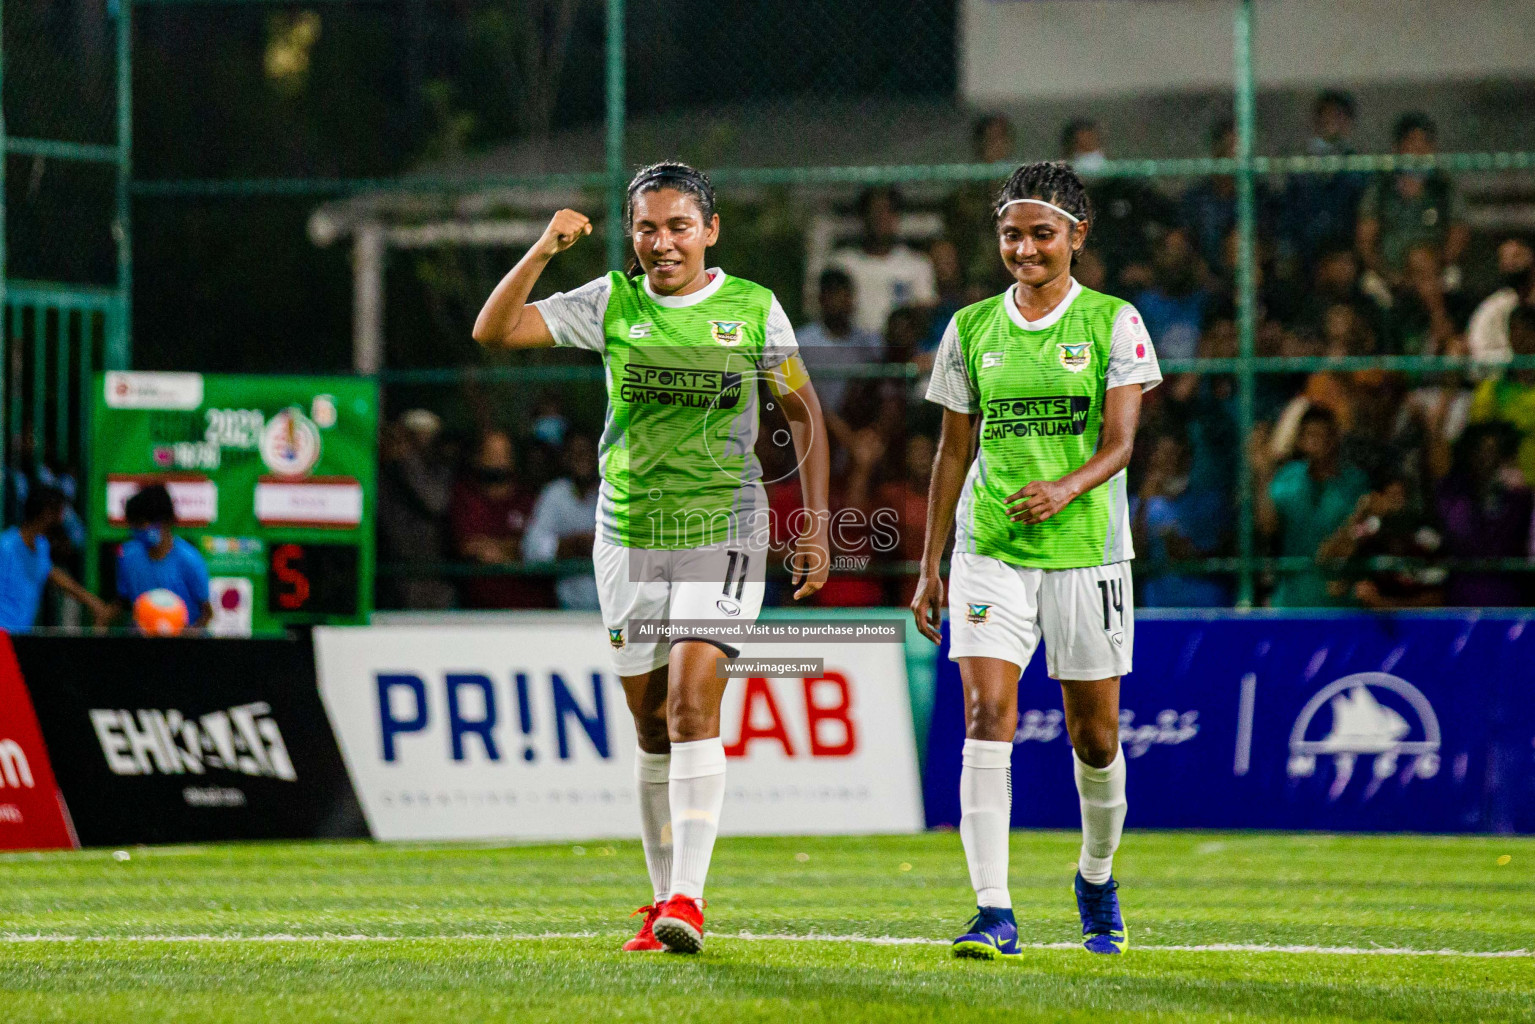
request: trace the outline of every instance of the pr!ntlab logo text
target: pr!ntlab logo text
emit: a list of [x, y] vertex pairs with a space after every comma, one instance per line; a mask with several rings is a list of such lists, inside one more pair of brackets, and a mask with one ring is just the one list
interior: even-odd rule
[[[1359, 756], [1373, 757], [1372, 778], [1363, 799], [1372, 798], [1386, 780], [1397, 774], [1402, 759], [1408, 759], [1401, 772], [1401, 783], [1434, 777], [1440, 768], [1441, 735], [1436, 713], [1422, 692], [1405, 680], [1385, 672], [1366, 672], [1343, 677], [1319, 691], [1302, 709], [1291, 732], [1288, 774], [1293, 778], [1309, 777], [1315, 773], [1318, 756], [1333, 758], [1335, 775], [1329, 790], [1329, 800], [1340, 799], [1352, 778]], [[1316, 716], [1325, 704], [1330, 708], [1330, 727], [1323, 734]]]
[[212, 769], [295, 782], [298, 778], [277, 723], [271, 716], [271, 706], [265, 702], [254, 702], [191, 717], [176, 709], [92, 709], [89, 714], [108, 766], [117, 775], [201, 775]]

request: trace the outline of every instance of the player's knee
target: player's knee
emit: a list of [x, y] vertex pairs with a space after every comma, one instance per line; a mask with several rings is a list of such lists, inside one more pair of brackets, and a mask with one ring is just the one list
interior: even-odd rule
[[712, 716], [708, 715], [703, 709], [683, 706], [675, 709], [669, 716], [668, 727], [668, 734], [671, 742], [687, 742], [710, 738], [717, 729], [711, 728]]
[[1005, 742], [1012, 740], [1017, 730], [1016, 711], [1000, 702], [994, 703], [977, 701], [970, 710], [967, 732], [967, 738]]
[[701, 694], [681, 692], [673, 692], [668, 701], [665, 725], [671, 742], [687, 742], [712, 736], [717, 728], [717, 710], [707, 706]]
[[667, 722], [665, 718], [647, 714], [644, 718], [636, 717], [635, 721], [637, 744], [642, 751], [653, 754], [669, 754], [671, 741]]
[[1074, 730], [1072, 737], [1073, 746], [1078, 758], [1090, 767], [1099, 768], [1107, 767], [1113, 760], [1119, 747], [1117, 723], [1113, 728], [1096, 723]]

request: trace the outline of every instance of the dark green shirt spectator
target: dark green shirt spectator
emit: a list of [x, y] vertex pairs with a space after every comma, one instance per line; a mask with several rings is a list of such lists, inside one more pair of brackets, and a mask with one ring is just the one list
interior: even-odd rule
[[1400, 271], [1404, 268], [1409, 250], [1416, 245], [1427, 244], [1441, 250], [1445, 248], [1451, 225], [1461, 218], [1461, 208], [1457, 193], [1451, 181], [1440, 173], [1403, 172], [1378, 176], [1365, 193], [1360, 203], [1359, 218], [1379, 223], [1379, 246], [1381, 258], [1389, 269]]
[[[1314, 558], [1322, 544], [1349, 518], [1359, 500], [1368, 490], [1366, 477], [1359, 469], [1348, 465], [1340, 466], [1337, 473], [1321, 481], [1312, 478], [1307, 461], [1295, 459], [1276, 471], [1269, 487], [1269, 494], [1281, 519], [1281, 555]], [[1329, 594], [1328, 579], [1318, 568], [1284, 572], [1270, 602], [1276, 607], [1318, 607], [1345, 604], [1347, 599]]]

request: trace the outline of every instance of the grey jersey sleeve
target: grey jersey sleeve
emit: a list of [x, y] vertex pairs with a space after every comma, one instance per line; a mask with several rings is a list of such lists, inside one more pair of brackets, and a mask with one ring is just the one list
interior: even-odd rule
[[775, 294], [772, 299], [765, 327], [765, 341], [759, 364], [761, 369], [770, 369], [781, 365], [784, 361], [798, 353], [799, 348], [793, 327]]
[[1110, 354], [1105, 380], [1105, 389], [1140, 383], [1144, 392], [1153, 389], [1162, 379], [1156, 354], [1142, 315], [1132, 306], [1127, 304], [1117, 315], [1112, 329]]
[[541, 314], [557, 346], [578, 348], [601, 352], [606, 348], [603, 325], [612, 287], [611, 280], [605, 276], [593, 280], [569, 292], [559, 292], [532, 304]]
[[979, 393], [969, 373], [958, 337], [956, 320], [951, 318], [938, 348], [926, 395], [927, 399], [959, 413], [972, 414], [979, 412]]

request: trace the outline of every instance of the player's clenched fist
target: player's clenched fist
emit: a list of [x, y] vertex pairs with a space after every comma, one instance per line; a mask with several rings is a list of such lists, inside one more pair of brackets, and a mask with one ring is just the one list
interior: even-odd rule
[[570, 209], [561, 209], [554, 215], [542, 234], [538, 244], [538, 249], [543, 256], [550, 257], [570, 247], [580, 238], [591, 233], [592, 229], [591, 221], [585, 215]]

